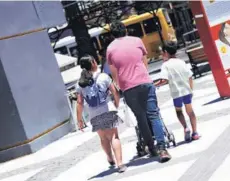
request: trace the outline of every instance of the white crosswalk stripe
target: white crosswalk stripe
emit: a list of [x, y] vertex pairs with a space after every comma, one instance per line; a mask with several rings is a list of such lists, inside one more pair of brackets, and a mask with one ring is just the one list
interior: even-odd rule
[[26, 180], [42, 170], [43, 168], [39, 169], [38, 169], [26, 172], [26, 173], [19, 174], [14, 176], [3, 179], [0, 180], [1, 181], [26, 181]]

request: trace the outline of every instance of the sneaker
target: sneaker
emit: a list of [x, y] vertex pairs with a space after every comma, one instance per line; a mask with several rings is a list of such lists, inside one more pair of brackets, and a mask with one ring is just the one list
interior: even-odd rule
[[186, 131], [185, 129], [185, 140], [186, 142], [190, 142], [191, 140], [191, 134], [190, 136], [191, 132], [188, 128]]
[[171, 159], [171, 155], [169, 154], [167, 150], [163, 149], [164, 150], [159, 150], [159, 154], [160, 162], [163, 163], [169, 161]]
[[118, 166], [118, 173], [122, 173], [126, 171], [127, 170], [127, 166], [125, 165], [122, 165]]
[[192, 134], [192, 140], [198, 140], [200, 137], [198, 133], [196, 132]]

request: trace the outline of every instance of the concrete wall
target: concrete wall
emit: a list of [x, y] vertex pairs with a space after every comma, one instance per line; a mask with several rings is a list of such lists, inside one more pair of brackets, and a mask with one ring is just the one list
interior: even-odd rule
[[[69, 113], [65, 95], [65, 89], [58, 65], [51, 47], [46, 30], [39, 32], [0, 41], [0, 55], [3, 66], [15, 101], [28, 138], [31, 138], [35, 135], [39, 134], [46, 129], [52, 127], [69, 118]], [[39, 123], [39, 126], [35, 126], [35, 123]]]
[[60, 2], [35, 2], [30, 1], [26, 2], [0, 2], [0, 25], [1, 29], [0, 34], [0, 122], [0, 161], [3, 161], [34, 152], [66, 134], [70, 131], [70, 126], [69, 122], [64, 122], [70, 118], [70, 112], [65, 94], [65, 87], [48, 37], [46, 28], [57, 25], [63, 24], [65, 21], [64, 13]]
[[8, 36], [12, 36], [17, 34], [24, 33], [30, 31], [36, 30], [42, 28], [48, 28], [64, 24], [66, 20], [64, 14], [61, 3], [58, 0], [57, 2], [53, 1], [1, 1], [0, 4], [0, 25], [1, 29], [0, 34], [0, 38]]
[[[8, 82], [5, 73], [4, 69], [1, 62], [0, 63], [0, 113], [0, 148], [3, 148], [8, 146], [12, 144], [16, 144], [17, 142], [22, 141], [26, 139], [26, 134], [24, 130], [23, 125], [19, 119], [19, 115], [17, 107], [14, 99]], [[15, 133], [15, 128], [17, 128], [17, 130]]]

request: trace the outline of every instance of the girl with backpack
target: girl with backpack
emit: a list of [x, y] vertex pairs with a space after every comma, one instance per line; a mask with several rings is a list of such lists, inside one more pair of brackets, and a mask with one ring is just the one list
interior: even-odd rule
[[[101, 73], [95, 60], [92, 56], [88, 55], [80, 58], [80, 65], [83, 70], [77, 86], [76, 85], [77, 99], [77, 117], [79, 128], [83, 130], [83, 123], [82, 116], [84, 101], [86, 101], [88, 105], [88, 109], [93, 132], [97, 132], [100, 138], [102, 147], [105, 152], [107, 156], [107, 160], [111, 166], [115, 166], [115, 161], [112, 154], [112, 150], [113, 150], [118, 168], [118, 172], [125, 172], [126, 168], [122, 161], [122, 153], [121, 144], [119, 139], [117, 127], [122, 121], [117, 114], [117, 110], [119, 103], [120, 98], [118, 93], [115, 88], [110, 77], [106, 73]], [[114, 98], [114, 104], [109, 97], [109, 91], [113, 94]]]

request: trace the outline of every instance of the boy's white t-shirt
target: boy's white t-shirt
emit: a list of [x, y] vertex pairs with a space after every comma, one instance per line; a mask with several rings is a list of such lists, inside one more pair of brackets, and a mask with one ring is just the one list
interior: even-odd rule
[[163, 63], [161, 70], [161, 78], [163, 79], [167, 79], [168, 81], [171, 93], [171, 95], [173, 99], [188, 95], [192, 93], [192, 89], [190, 88], [189, 79], [193, 75], [192, 71], [191, 71], [183, 60], [176, 58], [172, 58], [167, 61]]

